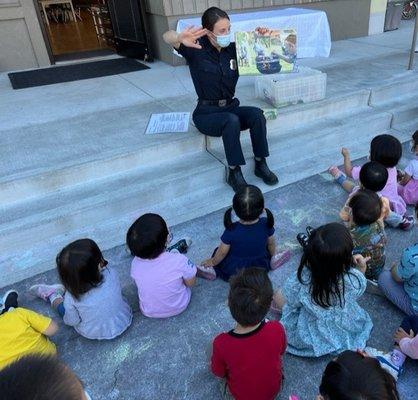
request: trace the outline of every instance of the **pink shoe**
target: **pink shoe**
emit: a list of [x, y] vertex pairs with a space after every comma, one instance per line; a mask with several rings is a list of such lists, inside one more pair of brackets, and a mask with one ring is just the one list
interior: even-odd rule
[[284, 251], [276, 253], [271, 259], [270, 263], [270, 267], [272, 271], [276, 270], [278, 268], [288, 261], [290, 261], [289, 260], [291, 256], [291, 251], [289, 250], [284, 250]]
[[332, 175], [334, 179], [338, 179], [344, 173], [336, 166], [332, 166], [328, 169], [328, 173]]
[[38, 285], [33, 285], [29, 290], [31, 294], [44, 300], [44, 301], [48, 301], [53, 294], [55, 298], [59, 297], [63, 297], [65, 290], [64, 286], [60, 284], [51, 285], [41, 284], [36, 284]]
[[197, 265], [197, 272], [196, 276], [200, 277], [204, 279], [211, 280], [215, 280], [216, 278], [216, 273], [213, 267], [208, 267]]

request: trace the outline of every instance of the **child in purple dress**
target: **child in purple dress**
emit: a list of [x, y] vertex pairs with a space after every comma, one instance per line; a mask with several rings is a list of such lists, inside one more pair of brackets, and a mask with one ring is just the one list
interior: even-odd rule
[[402, 197], [406, 204], [413, 205], [418, 204], [418, 130], [412, 135], [412, 146], [411, 150], [415, 155], [414, 159], [411, 160], [405, 170], [401, 180], [398, 187], [398, 191], [401, 197]]

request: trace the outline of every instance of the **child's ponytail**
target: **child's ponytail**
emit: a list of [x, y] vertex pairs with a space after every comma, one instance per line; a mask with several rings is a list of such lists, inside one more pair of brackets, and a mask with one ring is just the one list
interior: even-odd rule
[[265, 208], [265, 210], [267, 217], [267, 225], [269, 229], [272, 229], [274, 226], [275, 220], [274, 222], [274, 217], [271, 211], [267, 208]]
[[232, 207], [225, 212], [224, 217], [224, 224], [225, 228], [229, 230], [232, 229], [233, 224], [232, 219], [232, 211], [233, 211]]

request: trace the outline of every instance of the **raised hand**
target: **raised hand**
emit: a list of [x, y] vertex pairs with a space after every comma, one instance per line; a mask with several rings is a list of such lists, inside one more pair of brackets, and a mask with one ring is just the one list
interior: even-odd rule
[[180, 33], [178, 35], [178, 41], [184, 45], [184, 46], [193, 48], [202, 49], [201, 45], [197, 42], [198, 39], [206, 35], [207, 35], [207, 30], [200, 27], [193, 27], [193, 26], [187, 28]]

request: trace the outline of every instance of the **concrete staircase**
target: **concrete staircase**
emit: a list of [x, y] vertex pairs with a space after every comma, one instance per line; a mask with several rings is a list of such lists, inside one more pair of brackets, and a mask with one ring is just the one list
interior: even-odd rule
[[[209, 213], [230, 204], [233, 192], [225, 183], [225, 159], [221, 140], [211, 138], [206, 141], [192, 125], [188, 134], [175, 135], [147, 136], [143, 134], [150, 113], [174, 109], [167, 103], [134, 105], [80, 116], [1, 132], [1, 137], [28, 144], [27, 148], [23, 145], [13, 165], [8, 166], [8, 160], [0, 161], [4, 174], [0, 179], [0, 286], [4, 286], [54, 267], [55, 254], [68, 242], [81, 237], [91, 237], [104, 249], [123, 244], [128, 226], [139, 215], [145, 212], [158, 212], [172, 225]], [[330, 165], [341, 162], [340, 146], [349, 146], [353, 159], [368, 154], [370, 139], [377, 134], [390, 132], [402, 141], [409, 140], [412, 129], [418, 127], [417, 79], [412, 83], [401, 78], [379, 88], [358, 90], [341, 95], [329, 97], [320, 102], [281, 109], [277, 120], [268, 122], [270, 150], [270, 165], [278, 174], [282, 186], [323, 171]], [[243, 132], [243, 147], [248, 162], [243, 171], [250, 183], [256, 184], [266, 191], [274, 189], [263, 184], [252, 173], [251, 149], [248, 134]], [[246, 87], [238, 94], [244, 104], [254, 104], [252, 87]], [[193, 103], [193, 96], [186, 97], [176, 107]], [[115, 118], [120, 122], [117, 133], [110, 128]]]

